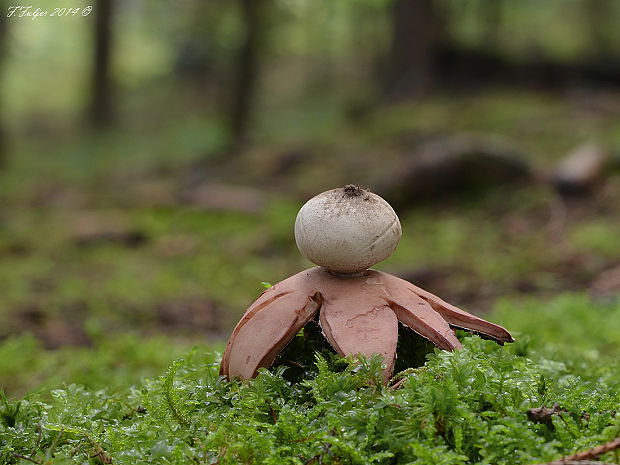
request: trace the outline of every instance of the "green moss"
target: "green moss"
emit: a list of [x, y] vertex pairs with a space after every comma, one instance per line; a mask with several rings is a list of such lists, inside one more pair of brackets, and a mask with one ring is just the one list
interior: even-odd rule
[[[401, 334], [400, 355], [411, 362], [398, 391], [381, 385], [381, 358], [343, 359], [334, 355], [312, 323], [302, 331], [269, 371], [262, 369], [255, 381], [226, 381], [218, 376], [220, 355], [196, 348], [171, 365], [160, 378], [145, 379], [130, 387], [136, 373], [126, 373], [124, 380], [119, 373], [156, 365], [173, 357], [166, 340], [140, 341], [131, 338], [99, 343], [95, 355], [73, 350], [66, 358], [37, 352], [33, 339], [14, 340], [13, 347], [5, 342], [1, 359], [14, 361], [14, 370], [1, 373], [3, 380], [16, 375], [32, 362], [35, 370], [59, 370], [59, 378], [87, 383], [88, 387], [70, 385], [50, 392], [40, 391], [15, 400], [4, 399], [1, 408], [0, 440], [3, 463], [23, 463], [22, 456], [80, 463], [94, 454], [118, 464], [142, 462], [177, 463], [200, 461], [227, 463], [303, 463], [314, 458], [329, 463], [367, 463], [524, 464], [544, 462], [599, 445], [620, 435], [620, 422], [615, 412], [620, 401], [620, 380], [617, 363], [620, 303], [597, 303], [582, 295], [567, 295], [552, 301], [505, 301], [489, 319], [502, 323], [514, 333], [518, 342], [503, 346], [461, 333], [464, 349], [452, 352], [422, 349], [410, 334]], [[528, 410], [543, 406], [550, 408], [557, 404], [558, 413], [539, 423], [529, 418]], [[600, 458], [607, 463], [618, 463], [618, 457], [611, 453]], [[426, 357], [416, 366], [410, 356]]]
[[[175, 362], [164, 376], [118, 391], [90, 390], [74, 385], [52, 392], [50, 401], [31, 394], [23, 399], [12, 426], [0, 424], [0, 438], [4, 463], [18, 463], [17, 455], [43, 457], [47, 454], [70, 463], [82, 462], [97, 452], [118, 464], [142, 462], [171, 463], [205, 462], [234, 463], [300, 463], [319, 458], [327, 463], [472, 463], [523, 464], [548, 461], [607, 441], [620, 434], [620, 423], [614, 413], [620, 399], [609, 383], [617, 373], [606, 372], [592, 381], [587, 381], [598, 367], [594, 364], [579, 373], [571, 373], [563, 362], [547, 359], [532, 351], [527, 358], [514, 352], [517, 345], [502, 347], [474, 336], [464, 340], [464, 350], [452, 352], [438, 351], [428, 356], [426, 364], [409, 374], [401, 389], [394, 391], [381, 385], [380, 358], [347, 360], [319, 357], [301, 384], [287, 381], [284, 369], [262, 370], [256, 379], [248, 382], [226, 382], [217, 376], [219, 356], [198, 351], [189, 352], [184, 360]], [[546, 423], [535, 423], [528, 418], [528, 409], [557, 403], [563, 411]], [[601, 459], [616, 464], [612, 453]]]

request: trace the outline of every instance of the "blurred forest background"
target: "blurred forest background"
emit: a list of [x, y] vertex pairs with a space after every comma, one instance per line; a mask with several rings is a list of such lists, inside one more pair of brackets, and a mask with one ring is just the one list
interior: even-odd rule
[[617, 298], [620, 287], [620, 27], [620, 3], [612, 0], [357, 0], [118, 0], [41, 2], [30, 10], [61, 8], [62, 17], [10, 16], [9, 1], [2, 0], [0, 43], [0, 385], [12, 395], [73, 380], [95, 388], [154, 375], [194, 343], [221, 349], [238, 317], [263, 288], [261, 281], [274, 283], [310, 266], [296, 249], [292, 230], [297, 210], [311, 195], [352, 182], [369, 188], [393, 203], [403, 223], [403, 240], [392, 257], [377, 267], [395, 273], [473, 312], [497, 311], [533, 299], [541, 305], [558, 294], [588, 294], [596, 302]]

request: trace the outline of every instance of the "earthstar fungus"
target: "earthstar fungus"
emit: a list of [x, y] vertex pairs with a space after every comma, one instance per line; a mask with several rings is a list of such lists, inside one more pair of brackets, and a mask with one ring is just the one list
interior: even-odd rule
[[294, 337], [318, 312], [321, 328], [330, 345], [341, 355], [360, 354], [367, 356], [377, 353], [384, 358], [383, 378], [387, 384], [392, 374], [395, 364], [399, 321], [441, 349], [452, 350], [462, 347], [452, 327], [471, 330], [502, 343], [514, 341], [506, 329], [459, 309], [428, 292], [402, 279], [386, 273], [369, 269], [373, 265], [387, 258], [394, 251], [401, 237], [401, 227], [396, 213], [383, 198], [356, 186], [349, 185], [322, 193], [311, 199], [300, 209], [295, 224], [295, 236], [298, 247], [304, 256], [319, 266], [298, 273], [265, 290], [245, 312], [229, 339], [220, 367], [220, 374], [230, 377], [251, 378], [256, 376], [258, 368], [271, 366], [277, 356]]

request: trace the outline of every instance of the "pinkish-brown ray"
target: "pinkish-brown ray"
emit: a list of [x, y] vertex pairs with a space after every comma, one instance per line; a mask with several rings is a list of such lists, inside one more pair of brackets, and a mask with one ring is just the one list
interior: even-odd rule
[[321, 326], [328, 340], [334, 349], [341, 355], [360, 354], [369, 357], [374, 354], [380, 354], [384, 360], [383, 378], [385, 382], [389, 381], [394, 366], [398, 334], [398, 322], [395, 314], [387, 305], [367, 295], [365, 302], [352, 302], [348, 299], [334, 299], [324, 303], [320, 313]]
[[270, 366], [277, 355], [322, 306], [320, 321], [329, 343], [341, 354], [382, 354], [385, 362], [384, 377], [387, 382], [392, 371], [395, 359], [399, 320], [441, 348], [451, 350], [461, 346], [450, 325], [473, 330], [490, 336], [501, 342], [513, 341], [512, 337], [504, 328], [476, 317], [451, 305], [406, 281], [385, 273], [369, 270], [359, 276], [340, 276], [321, 268], [313, 268], [301, 272], [279, 283], [267, 290], [249, 307], [233, 332], [223, 357], [220, 374], [249, 378], [255, 376], [257, 368]]
[[[313, 291], [308, 287], [316, 284], [310, 269], [303, 271], [280, 282], [270, 288], [265, 290], [261, 294], [246, 311], [236, 326], [227, 344], [222, 360], [220, 368], [220, 374], [228, 376], [231, 351], [239, 351], [238, 347], [232, 347], [238, 334], [246, 324], [252, 320], [256, 314], [264, 310], [270, 311], [270, 306], [275, 303], [280, 299], [294, 292], [298, 301], [298, 306], [289, 309], [291, 313], [305, 305], [304, 299], [308, 299], [308, 296], [314, 295], [316, 291]], [[289, 320], [285, 315], [282, 321], [274, 320], [271, 324], [280, 327], [284, 327]], [[278, 341], [273, 341], [274, 346]], [[279, 302], [278, 306], [283, 307]]]
[[[461, 346], [453, 331], [445, 320], [425, 301], [410, 291], [407, 287], [403, 286], [404, 281], [382, 272], [370, 270], [361, 278], [349, 281], [350, 285], [360, 287], [356, 289], [347, 289], [344, 293], [339, 289], [341, 295], [354, 296], [356, 300], [370, 303], [375, 306], [389, 306], [399, 320], [416, 332], [429, 340], [442, 349], [452, 350]], [[329, 296], [333, 293], [327, 292], [327, 303], [331, 300]], [[356, 304], [348, 302], [351, 307], [356, 308]], [[357, 304], [358, 309], [361, 304]]]
[[395, 300], [389, 299], [389, 304], [400, 321], [414, 331], [429, 340], [440, 349], [449, 350], [453, 350], [457, 348], [461, 348], [461, 344], [454, 332], [446, 321], [436, 312], [432, 308], [428, 303], [416, 295], [412, 293], [409, 295], [395, 295]]
[[395, 276], [389, 275], [395, 282], [395, 286], [405, 287], [428, 303], [432, 308], [436, 312], [448, 323], [453, 326], [478, 332], [490, 337], [501, 343], [515, 341], [509, 332], [503, 327], [480, 318], [462, 310], [455, 306], [448, 303], [431, 293]]
[[277, 355], [292, 339], [297, 333], [314, 315], [321, 305], [321, 297], [319, 293], [309, 296], [302, 292], [281, 293], [279, 298], [272, 300], [258, 311], [253, 312], [245, 322], [233, 332], [225, 353], [225, 360], [222, 364], [221, 372], [227, 376], [247, 379], [255, 376], [258, 368], [270, 366]]
[[462, 347], [454, 332], [443, 318], [424, 300], [412, 292], [404, 285], [405, 281], [386, 273], [372, 270], [367, 273], [364, 279], [365, 286], [363, 292], [366, 297], [372, 301], [377, 300], [391, 308], [399, 321], [403, 323], [419, 334], [428, 339], [441, 349], [451, 350]]
[[322, 270], [321, 293], [325, 299], [320, 314], [320, 322], [326, 337], [335, 350], [342, 355], [359, 354], [370, 356], [376, 353], [381, 355], [384, 360], [383, 381], [388, 382], [394, 366], [398, 336], [398, 321], [395, 314], [386, 302], [387, 290], [384, 282], [376, 271], [370, 270], [357, 277], [339, 276]]

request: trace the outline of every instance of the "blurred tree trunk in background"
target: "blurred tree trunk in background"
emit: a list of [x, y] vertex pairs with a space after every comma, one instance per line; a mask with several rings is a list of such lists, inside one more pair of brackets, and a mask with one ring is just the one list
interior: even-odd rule
[[92, 98], [90, 112], [90, 121], [93, 127], [97, 128], [101, 128], [109, 124], [112, 118], [112, 112], [110, 68], [110, 61], [112, 42], [112, 22], [115, 0], [97, 0], [95, 4], [94, 51], [93, 58], [92, 81]]
[[392, 36], [384, 85], [385, 93], [388, 100], [398, 100], [406, 98], [415, 98], [424, 94], [429, 88], [433, 80], [436, 57], [439, 46], [441, 24], [433, 0], [393, 0], [391, 5], [392, 25]]
[[260, 67], [259, 56], [262, 46], [264, 30], [263, 25], [265, 0], [240, 0], [241, 16], [245, 35], [238, 53], [237, 60], [233, 99], [230, 120], [233, 146], [238, 146], [243, 144], [246, 138], [255, 98], [256, 85]]
[[491, 50], [497, 49], [499, 45], [501, 37], [502, 19], [502, 12], [504, 4], [503, 0], [485, 0], [479, 4], [480, 12], [480, 17], [482, 20], [482, 26], [484, 31], [483, 40], [485, 47]]
[[[6, 59], [8, 32], [8, 22], [6, 16], [6, 2], [0, 0], [0, 7], [2, 7], [2, 12], [0, 12], [0, 89], [3, 89], [4, 73], [4, 63]], [[0, 168], [5, 165], [7, 156], [7, 139], [4, 124], [4, 108], [0, 105]]]
[[593, 55], [597, 57], [607, 58], [616, 55], [615, 48], [612, 40], [610, 40], [610, 29], [613, 30], [613, 27], [617, 27], [614, 16], [614, 7], [613, 2], [606, 0], [589, 0], [582, 5], [585, 9], [585, 24], [588, 28], [594, 48]]

